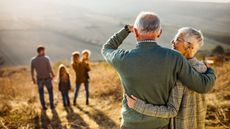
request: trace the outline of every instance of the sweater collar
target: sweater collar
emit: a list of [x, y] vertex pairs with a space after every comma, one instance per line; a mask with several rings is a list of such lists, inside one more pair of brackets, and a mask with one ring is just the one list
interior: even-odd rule
[[154, 46], [158, 46], [157, 42], [154, 40], [143, 40], [145, 41], [141, 41], [137, 42], [136, 47], [147, 47]]

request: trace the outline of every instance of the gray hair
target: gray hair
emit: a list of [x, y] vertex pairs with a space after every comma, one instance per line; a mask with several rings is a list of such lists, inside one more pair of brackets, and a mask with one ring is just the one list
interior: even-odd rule
[[156, 14], [152, 12], [141, 12], [137, 17], [135, 21], [134, 26], [139, 32], [143, 34], [151, 32], [157, 32], [161, 27], [160, 23], [160, 19], [158, 18], [157, 14]]
[[204, 40], [203, 35], [201, 31], [191, 27], [183, 27], [179, 29], [177, 34], [175, 38], [178, 38], [176, 37], [181, 36], [181, 38], [183, 38], [185, 42], [193, 44], [195, 46], [197, 46], [197, 50], [198, 49], [203, 46], [204, 42]]

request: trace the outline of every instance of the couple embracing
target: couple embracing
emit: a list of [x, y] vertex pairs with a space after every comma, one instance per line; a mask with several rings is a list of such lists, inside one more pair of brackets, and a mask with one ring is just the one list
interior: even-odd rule
[[[196, 129], [205, 129], [205, 123], [206, 108], [205, 101], [205, 93], [211, 90], [214, 85], [216, 78], [213, 69], [209, 68], [206, 64], [196, 59], [194, 56], [203, 44], [203, 37], [201, 32], [191, 27], [184, 27], [178, 30], [178, 32], [172, 42], [173, 49], [169, 49], [161, 46], [156, 40], [161, 37], [162, 30], [159, 17], [154, 12], [142, 12], [137, 17], [134, 26], [127, 25], [118, 32], [113, 35], [103, 46], [102, 50], [102, 54], [106, 61], [114, 67], [119, 74], [125, 94], [122, 103], [122, 121], [121, 128], [124, 129]], [[120, 49], [118, 48], [130, 33], [134, 33], [137, 41], [136, 48], [128, 50]]]

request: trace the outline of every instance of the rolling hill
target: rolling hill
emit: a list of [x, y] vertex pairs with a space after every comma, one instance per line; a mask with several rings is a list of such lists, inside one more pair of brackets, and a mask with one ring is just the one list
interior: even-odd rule
[[[141, 11], [153, 11], [159, 14], [163, 27], [163, 34], [159, 42], [162, 46], [170, 47], [169, 43], [178, 29], [183, 26], [192, 26], [196, 28], [201, 29], [205, 36], [205, 45], [203, 49], [211, 49], [217, 45], [222, 45], [226, 48], [230, 48], [229, 39], [230, 41], [230, 3], [189, 2], [181, 1], [172, 1], [166, 0], [162, 1], [148, 0], [97, 0], [67, 0], [69, 1], [55, 0], [2, 0], [0, 3], [0, 57], [3, 57], [5, 61], [5, 66], [14, 65], [21, 65], [28, 64], [32, 56], [36, 54], [35, 50], [37, 45], [40, 44], [47, 46], [47, 52], [53, 61], [62, 60], [70, 60], [71, 52], [77, 50], [90, 49], [92, 52], [92, 60], [101, 60], [102, 58], [100, 52], [101, 45], [115, 32], [119, 30], [124, 25], [128, 23], [133, 23], [137, 14]], [[127, 49], [135, 47], [135, 40], [132, 34], [125, 42], [122, 47]]]

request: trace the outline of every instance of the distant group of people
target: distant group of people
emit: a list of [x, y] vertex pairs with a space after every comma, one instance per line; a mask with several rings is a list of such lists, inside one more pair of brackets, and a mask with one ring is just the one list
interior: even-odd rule
[[[49, 95], [50, 106], [51, 110], [55, 108], [54, 103], [53, 86], [52, 81], [55, 77], [55, 75], [52, 69], [52, 67], [48, 56], [45, 55], [45, 47], [43, 46], [39, 46], [38, 45], [37, 50], [38, 55], [32, 58], [31, 65], [31, 74], [33, 83], [38, 85], [38, 89], [40, 101], [42, 107], [45, 111], [47, 109], [44, 97], [44, 86], [46, 87]], [[90, 104], [89, 103], [89, 81], [90, 77], [89, 74], [90, 68], [89, 59], [91, 52], [88, 50], [83, 50], [81, 53], [77, 51], [73, 52], [72, 55], [72, 59], [71, 64], [76, 76], [75, 87], [74, 94], [73, 105], [76, 105], [76, 102], [81, 84], [83, 83], [85, 87], [86, 99], [86, 105]], [[70, 103], [69, 92], [71, 88], [71, 82], [69, 73], [65, 65], [64, 64], [60, 64], [58, 70], [58, 89], [61, 93], [64, 107], [72, 105]], [[35, 72], [36, 70], [36, 74], [35, 76]], [[82, 59], [81, 57], [82, 54]]]

